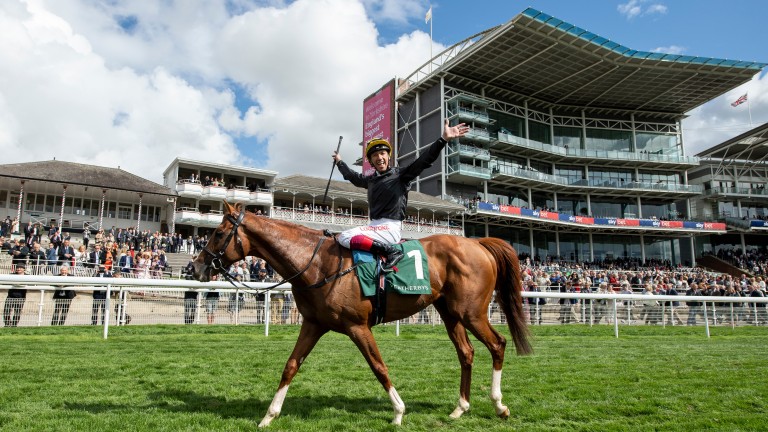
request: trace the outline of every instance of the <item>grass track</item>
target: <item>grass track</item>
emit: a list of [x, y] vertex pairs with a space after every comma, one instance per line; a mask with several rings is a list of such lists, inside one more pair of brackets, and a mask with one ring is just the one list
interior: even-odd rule
[[[756, 431], [768, 428], [768, 331], [764, 328], [713, 328], [711, 340], [705, 337], [703, 328], [622, 327], [620, 339], [614, 339], [612, 327], [549, 326], [533, 328], [535, 355], [518, 358], [508, 346], [502, 385], [504, 400], [513, 413], [508, 422], [496, 418], [487, 394], [490, 389], [490, 354], [477, 343], [472, 388], [472, 410], [456, 421], [448, 418], [458, 398], [459, 368], [455, 353], [442, 328], [404, 326], [398, 339], [392, 326], [375, 328], [381, 352], [407, 409], [402, 428], [389, 425], [392, 415], [389, 399], [354, 346], [345, 336], [327, 334], [308, 358], [291, 387], [280, 418], [274, 421], [269, 430], [321, 431], [380, 430], [417, 431], [433, 430], [472, 431], [592, 431], [705, 430]], [[110, 340], [102, 341], [99, 327], [0, 329], [0, 430], [172, 431], [254, 430], [275, 392], [284, 363], [296, 340], [297, 326], [271, 327], [268, 339], [260, 326], [131, 326], [111, 329]]]

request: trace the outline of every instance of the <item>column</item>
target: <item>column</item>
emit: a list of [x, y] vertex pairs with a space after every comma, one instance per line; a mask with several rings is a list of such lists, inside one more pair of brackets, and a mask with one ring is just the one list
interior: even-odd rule
[[529, 227], [529, 237], [531, 262], [533, 262], [536, 255], [535, 250], [533, 229]]
[[106, 189], [102, 189], [102, 196], [100, 205], [99, 220], [99, 230], [103, 229], [103, 217], [104, 213], [105, 199]]
[[644, 235], [640, 233], [641, 258], [641, 262], [644, 263], [645, 263], [646, 259], [645, 246], [644, 239]]
[[171, 216], [170, 214], [169, 218], [171, 221], [170, 231], [170, 235], [174, 235], [175, 233], [175, 212], [177, 199], [175, 196], [173, 199], [172, 205], [172, 209]]
[[140, 224], [142, 209], [142, 202], [143, 194], [139, 193], [139, 200], [137, 216], [137, 220], [136, 229], [138, 233], [140, 230]]
[[588, 233], [589, 241], [589, 242], [590, 261], [593, 262], [595, 261], [594, 251], [593, 234], [591, 231]]
[[59, 221], [58, 225], [59, 227], [59, 231], [61, 234], [63, 227], [63, 218], [66, 195], [66, 193], [67, 185], [63, 185], [63, 192], [61, 200], [61, 207]]
[[24, 192], [24, 185], [25, 181], [23, 180], [22, 179], [21, 183], [19, 195], [18, 200], [17, 219], [19, 230], [20, 233], [22, 229], [21, 226], [21, 215], [22, 207]]

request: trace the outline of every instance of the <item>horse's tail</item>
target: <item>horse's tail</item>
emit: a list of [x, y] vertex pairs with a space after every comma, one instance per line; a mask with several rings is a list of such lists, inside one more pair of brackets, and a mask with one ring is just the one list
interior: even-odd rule
[[518, 355], [526, 355], [532, 353], [532, 348], [529, 341], [529, 333], [523, 310], [522, 285], [521, 272], [517, 253], [511, 246], [501, 239], [488, 237], [479, 239], [480, 244], [486, 248], [495, 258], [498, 270], [495, 289], [496, 293], [496, 301], [507, 318], [508, 324]]

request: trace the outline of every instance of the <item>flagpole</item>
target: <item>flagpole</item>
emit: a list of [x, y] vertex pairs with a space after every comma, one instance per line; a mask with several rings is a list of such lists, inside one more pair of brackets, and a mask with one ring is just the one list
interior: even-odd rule
[[751, 107], [749, 98], [747, 96], [747, 102], [749, 118], [749, 123], [751, 129], [753, 126], [752, 118], [751, 113]]
[[429, 58], [430, 64], [430, 73], [432, 72], [433, 54], [433, 23], [432, 10], [432, 6], [430, 5], [430, 36], [430, 60]]

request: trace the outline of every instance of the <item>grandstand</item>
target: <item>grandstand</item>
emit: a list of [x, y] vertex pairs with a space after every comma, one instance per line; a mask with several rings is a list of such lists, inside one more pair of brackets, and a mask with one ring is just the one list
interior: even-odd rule
[[711, 215], [692, 212], [691, 201], [706, 191], [702, 185], [690, 183], [688, 173], [700, 166], [699, 157], [686, 155], [681, 123], [686, 112], [746, 82], [766, 66], [760, 63], [637, 51], [536, 10], [528, 8], [508, 22], [471, 37], [445, 50], [406, 78], [397, 81], [395, 125], [399, 164], [407, 163], [438, 135], [443, 119], [470, 124], [469, 135], [448, 145], [443, 162], [422, 174], [417, 190], [467, 205], [465, 236], [493, 236], [509, 240], [521, 254], [539, 262], [554, 259], [574, 262], [624, 259], [694, 265], [699, 244], [727, 231], [726, 225]]

